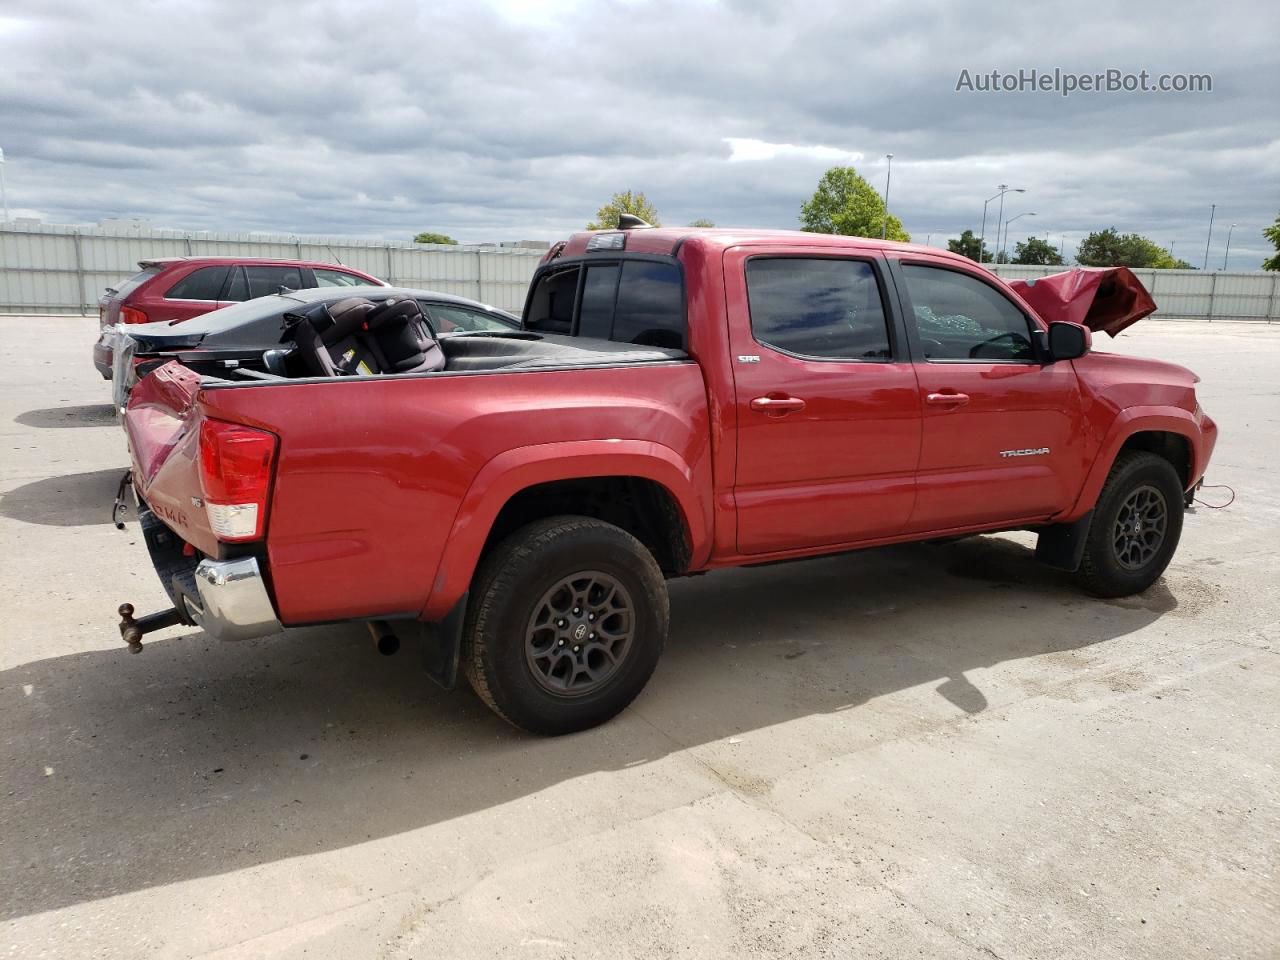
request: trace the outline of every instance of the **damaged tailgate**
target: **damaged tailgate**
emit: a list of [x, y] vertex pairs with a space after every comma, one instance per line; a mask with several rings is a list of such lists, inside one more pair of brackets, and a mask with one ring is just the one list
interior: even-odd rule
[[157, 517], [188, 543], [207, 555], [218, 555], [218, 542], [212, 531], [203, 505], [199, 463], [199, 408], [197, 402], [201, 376], [174, 360], [159, 368], [139, 382], [132, 392], [122, 418], [132, 461], [134, 486], [139, 496]]

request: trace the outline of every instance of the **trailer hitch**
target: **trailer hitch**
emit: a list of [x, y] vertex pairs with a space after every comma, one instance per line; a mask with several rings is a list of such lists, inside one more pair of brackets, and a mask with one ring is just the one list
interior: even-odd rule
[[122, 621], [118, 625], [122, 637], [128, 646], [131, 653], [139, 653], [142, 649], [142, 635], [186, 622], [176, 606], [168, 610], [144, 616], [135, 620], [133, 615], [135, 611], [134, 605], [126, 602], [120, 605], [118, 611]]

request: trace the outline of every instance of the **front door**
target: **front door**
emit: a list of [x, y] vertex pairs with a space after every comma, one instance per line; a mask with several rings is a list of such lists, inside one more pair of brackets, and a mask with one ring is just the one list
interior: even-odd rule
[[923, 425], [916, 505], [906, 530], [918, 532], [1045, 518], [1071, 505], [1078, 491], [1084, 464], [1077, 379], [1070, 361], [1042, 365], [1031, 336], [1039, 324], [989, 280], [945, 261], [914, 257], [897, 265], [907, 329], [916, 365]]
[[749, 247], [728, 251], [725, 262], [737, 419], [738, 452], [735, 491], [739, 550], [749, 554], [846, 543], [892, 536], [903, 530], [912, 510], [921, 425], [915, 375], [888, 308], [886, 265], [878, 256], [831, 256], [829, 250], [799, 251]]

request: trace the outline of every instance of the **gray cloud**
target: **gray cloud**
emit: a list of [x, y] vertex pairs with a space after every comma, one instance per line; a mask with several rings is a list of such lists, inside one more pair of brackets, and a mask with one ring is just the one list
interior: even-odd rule
[[[894, 152], [892, 207], [919, 240], [977, 228], [983, 201], [1002, 181], [1028, 188], [1005, 214], [1036, 211], [1013, 226], [1013, 240], [1034, 231], [1072, 240], [1103, 225], [1146, 233], [1198, 264], [1211, 202], [1223, 224], [1237, 221], [1232, 264], [1254, 267], [1267, 248], [1259, 233], [1280, 207], [1279, 16], [1269, 3], [1221, 3], [1186, 17], [1166, 3], [1137, 3], [1086, 12], [1076, 5], [877, 4], [739, 2], [515, 3], [320, 2], [280, 5], [233, 0], [117, 6], [77, 0], [18, 1], [0, 15], [0, 144], [6, 151], [11, 207], [54, 222], [90, 222], [105, 216], [145, 216], [159, 225], [403, 237], [429, 227], [469, 240], [559, 236], [582, 225], [614, 189], [644, 189], [669, 223], [707, 216], [722, 224], [789, 227], [832, 156], [857, 155], [859, 169], [882, 189], [886, 152]], [[979, 94], [954, 91], [959, 72], [1056, 68], [1082, 73], [1111, 69], [1212, 73], [1212, 94]], [[758, 144], [735, 156], [730, 138]]]

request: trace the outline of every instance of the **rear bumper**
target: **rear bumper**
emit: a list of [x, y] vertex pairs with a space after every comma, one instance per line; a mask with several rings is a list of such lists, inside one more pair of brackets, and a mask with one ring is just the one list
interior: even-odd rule
[[279, 633], [283, 628], [274, 611], [261, 570], [255, 557], [225, 561], [202, 560], [193, 573], [199, 600], [198, 606], [191, 597], [184, 597], [184, 601], [193, 620], [212, 637], [223, 640], [243, 640]]
[[104, 379], [111, 380], [113, 371], [113, 356], [114, 350], [111, 335], [104, 331], [94, 345], [92, 353], [94, 366]]

